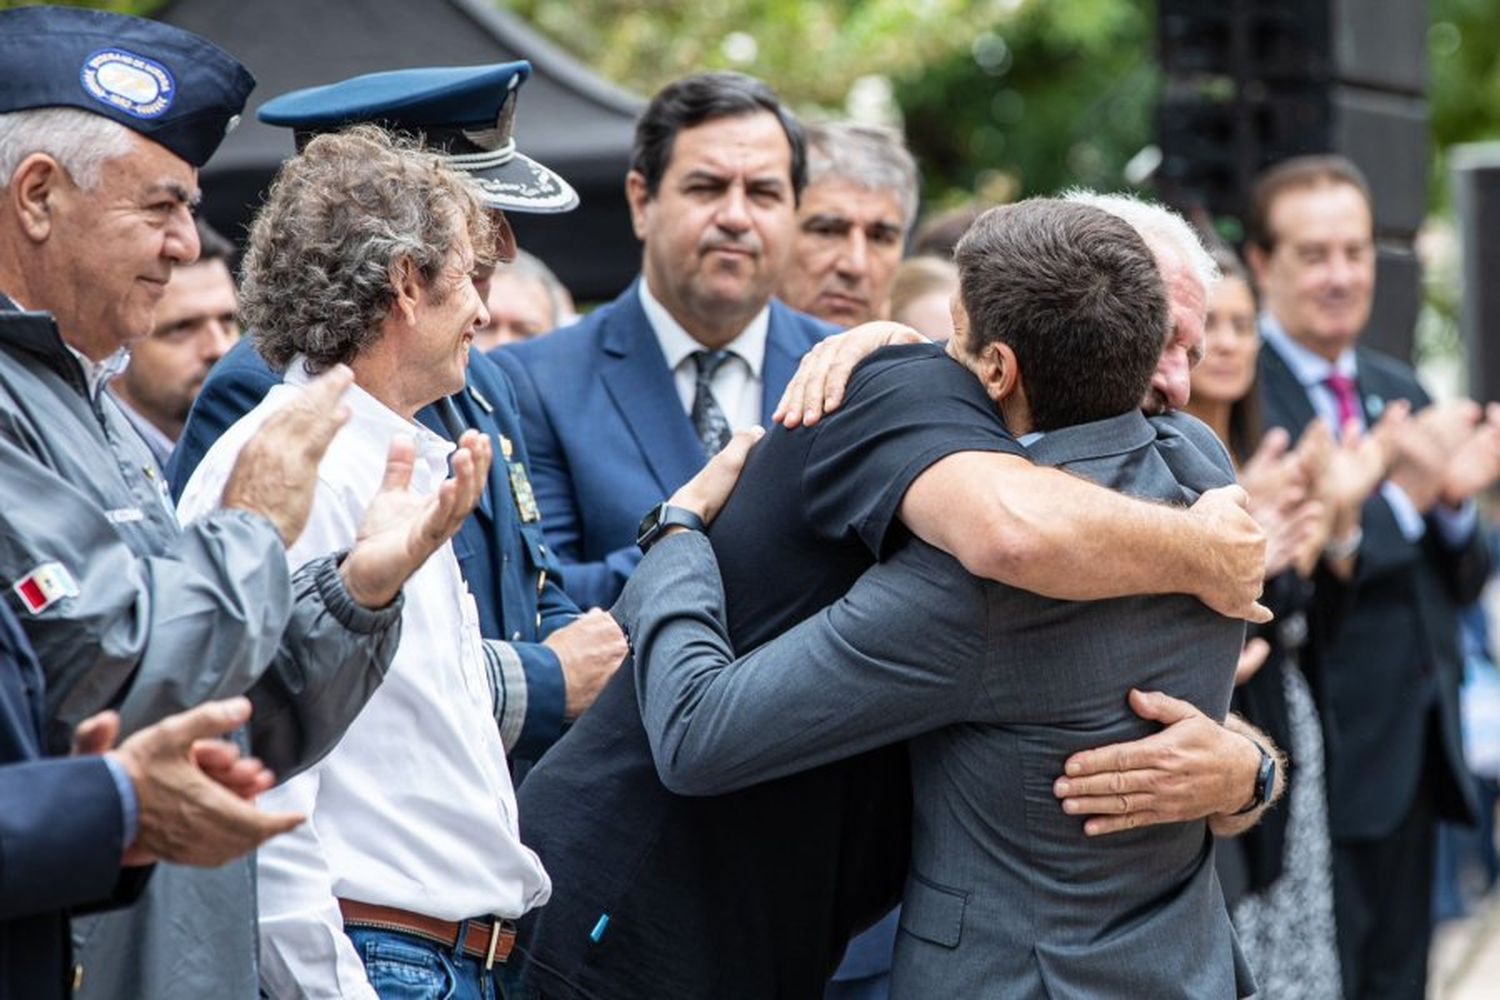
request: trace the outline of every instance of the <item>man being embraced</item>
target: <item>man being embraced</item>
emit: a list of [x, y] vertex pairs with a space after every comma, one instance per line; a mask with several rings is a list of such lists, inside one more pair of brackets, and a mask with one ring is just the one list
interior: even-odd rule
[[[954, 558], [909, 535], [890, 538], [888, 554], [835, 603], [734, 663], [730, 639], [747, 603], [715, 565], [715, 547], [729, 537], [792, 521], [774, 507], [796, 503], [807, 447], [780, 431], [761, 445], [708, 538], [678, 527], [656, 541], [615, 608], [633, 639], [642, 715], [662, 781], [675, 793], [705, 795], [727, 792], [906, 739], [910, 741], [914, 806], [911, 855], [893, 977], [893, 996], [1075, 996], [1230, 997], [1253, 993], [1219, 890], [1206, 821], [1158, 824], [1093, 842], [1052, 796], [1059, 763], [1086, 747], [1141, 738], [1153, 728], [1128, 707], [1128, 688], [1163, 691], [1223, 720], [1244, 628], [1185, 595], [1127, 597], [1087, 602], [1056, 600], [973, 576]], [[822, 424], [825, 435], [918, 367], [1000, 415], [1037, 461], [1141, 497], [1182, 506], [1234, 479], [1227, 454], [1203, 425], [1183, 416], [1148, 421], [1139, 411], [1171, 326], [1164, 287], [1150, 249], [1127, 223], [1090, 206], [1039, 199], [993, 210], [977, 221], [956, 252], [963, 281], [947, 354], [930, 344], [893, 348], [865, 364], [851, 381], [845, 408]], [[672, 504], [711, 519], [749, 442], [745, 439], [675, 495]]]

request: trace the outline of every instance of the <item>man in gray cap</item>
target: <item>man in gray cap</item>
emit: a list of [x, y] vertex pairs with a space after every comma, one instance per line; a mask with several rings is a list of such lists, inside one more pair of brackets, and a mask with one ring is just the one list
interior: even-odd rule
[[[194, 261], [200, 248], [191, 216], [197, 173], [240, 112], [254, 80], [235, 60], [202, 39], [172, 27], [118, 15], [60, 7], [0, 11], [0, 61], [8, 70], [0, 99], [0, 468], [0, 581], [44, 670], [49, 749], [63, 749], [75, 723], [105, 707], [117, 707], [126, 733], [215, 697], [248, 693], [255, 709], [248, 734], [255, 753], [285, 778], [326, 754], [384, 676], [398, 637], [402, 583], [458, 528], [488, 471], [467, 456], [455, 462], [456, 485], [427, 502], [405, 490], [406, 452], [393, 448], [390, 483], [351, 549], [290, 574], [284, 548], [300, 535], [311, 505], [318, 460], [347, 414], [336, 403], [351, 376], [338, 370], [253, 441], [223, 491], [224, 512], [182, 531], [147, 450], [103, 389], [129, 344], [151, 332], [157, 303], [174, 266]], [[173, 907], [150, 934], [132, 941], [133, 966], [99, 969], [95, 979], [127, 996], [255, 996], [250, 868], [238, 864], [202, 873], [213, 881], [191, 908]], [[163, 888], [171, 871], [158, 871], [151, 891]]]

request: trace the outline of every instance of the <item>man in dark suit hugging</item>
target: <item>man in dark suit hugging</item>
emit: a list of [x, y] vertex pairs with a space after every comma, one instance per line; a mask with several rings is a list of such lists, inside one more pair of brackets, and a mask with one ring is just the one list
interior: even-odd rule
[[[811, 436], [836, 435], [899, 381], [919, 377], [944, 394], [963, 393], [1026, 443], [1034, 460], [1139, 496], [1181, 506], [1234, 479], [1228, 457], [1209, 431], [1189, 417], [1147, 419], [1139, 411], [1170, 327], [1165, 292], [1152, 253], [1129, 224], [1090, 206], [1041, 199], [991, 211], [977, 221], [956, 252], [962, 280], [955, 335], [946, 352], [928, 344], [888, 349], [855, 372], [844, 408], [811, 431], [773, 433], [749, 461], [743, 482], [713, 523], [712, 539], [682, 528], [646, 555], [616, 609], [634, 641], [637, 690], [658, 770], [670, 790], [699, 795], [727, 792], [909, 738], [915, 803], [911, 855], [893, 977], [893, 996], [1030, 997], [1058, 996], [1235, 997], [1253, 993], [1219, 892], [1206, 822], [1168, 823], [1093, 842], [1052, 797], [1059, 762], [1087, 746], [1142, 737], [1151, 728], [1126, 705], [1129, 687], [1163, 690], [1190, 702], [1212, 718], [1224, 718], [1244, 627], [1182, 594], [1066, 603], [972, 576], [953, 558], [915, 538], [904, 537], [836, 603], [734, 663], [729, 637], [758, 604], [742, 577], [773, 572], [749, 554], [772, 533], [795, 524]], [[674, 496], [672, 504], [713, 516], [730, 462], [718, 463]], [[720, 580], [714, 550], [733, 550], [733, 576]]]

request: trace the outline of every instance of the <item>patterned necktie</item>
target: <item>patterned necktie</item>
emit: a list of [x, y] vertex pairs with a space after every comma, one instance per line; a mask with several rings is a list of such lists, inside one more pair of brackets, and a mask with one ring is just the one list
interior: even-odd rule
[[1342, 437], [1344, 429], [1351, 420], [1360, 421], [1360, 412], [1355, 381], [1342, 373], [1334, 372], [1327, 376], [1324, 381], [1333, 394], [1337, 405], [1338, 425], [1335, 429], [1337, 437]]
[[714, 351], [696, 351], [691, 356], [697, 368], [696, 386], [691, 415], [695, 430], [707, 457], [712, 458], [726, 445], [732, 435], [729, 423], [712, 392], [712, 379], [719, 368], [734, 355], [726, 350]]

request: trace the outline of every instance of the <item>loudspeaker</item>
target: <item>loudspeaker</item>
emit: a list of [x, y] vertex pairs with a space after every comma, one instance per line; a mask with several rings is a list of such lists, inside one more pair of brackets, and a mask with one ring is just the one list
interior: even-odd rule
[[1467, 353], [1471, 396], [1484, 402], [1500, 400], [1500, 143], [1493, 142], [1455, 147], [1450, 156], [1453, 167], [1455, 208], [1460, 228], [1462, 270], [1460, 312], [1460, 324]]
[[1425, 215], [1429, 116], [1425, 93], [1426, 8], [1422, 0], [1224, 0], [1210, 5], [1199, 0], [1158, 0], [1158, 42], [1166, 81], [1157, 112], [1158, 142], [1162, 155], [1155, 182], [1163, 199], [1190, 213], [1214, 218], [1231, 235], [1243, 217], [1252, 180], [1264, 167], [1297, 154], [1337, 152], [1355, 162], [1369, 179], [1380, 251], [1374, 314], [1364, 342], [1409, 358], [1421, 280], [1411, 243]]

